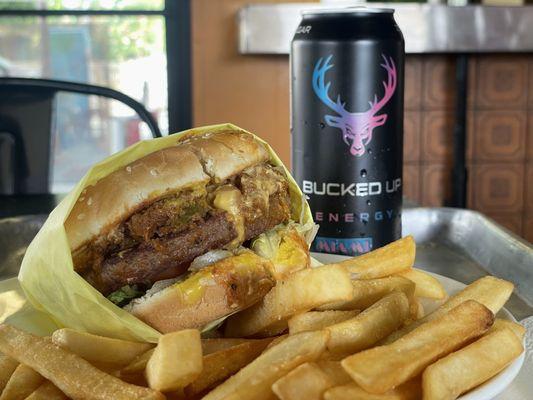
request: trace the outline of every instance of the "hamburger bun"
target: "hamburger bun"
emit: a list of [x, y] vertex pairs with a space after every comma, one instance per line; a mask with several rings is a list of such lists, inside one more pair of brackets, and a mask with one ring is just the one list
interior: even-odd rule
[[238, 255], [229, 257], [215, 263], [191, 275], [184, 280], [158, 290], [151, 291], [141, 298], [133, 300], [125, 309], [162, 333], [166, 333], [178, 330], [192, 328], [202, 329], [212, 322], [249, 307], [261, 299], [274, 286], [275, 281], [271, 274], [272, 266], [270, 262], [256, 255], [252, 252], [248, 251]]
[[97, 181], [94, 185], [85, 188], [69, 215], [65, 223], [65, 228], [71, 249], [74, 254], [84, 250], [84, 246], [99, 236], [104, 235], [137, 211], [165, 196], [182, 191], [200, 184], [206, 184], [211, 181], [220, 182], [253, 165], [265, 162], [269, 158], [267, 150], [253, 136], [242, 131], [234, 130], [220, 132], [198, 136], [183, 137], [176, 141], [176, 146], [166, 148], [147, 155]]

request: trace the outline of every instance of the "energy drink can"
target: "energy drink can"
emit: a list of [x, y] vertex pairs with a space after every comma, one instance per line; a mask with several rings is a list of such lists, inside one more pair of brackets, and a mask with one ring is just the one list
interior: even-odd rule
[[395, 22], [392, 9], [340, 8], [329, 10], [318, 9], [304, 13], [291, 45], [291, 119], [293, 175], [307, 197], [315, 220], [321, 226], [312, 247], [313, 251], [351, 255], [364, 253], [398, 239], [401, 235], [403, 132], [404, 41], [401, 32]]

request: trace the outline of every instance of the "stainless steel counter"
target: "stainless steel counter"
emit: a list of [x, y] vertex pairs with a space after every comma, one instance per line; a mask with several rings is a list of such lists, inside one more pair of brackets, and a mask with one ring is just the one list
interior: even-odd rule
[[[533, 52], [533, 6], [515, 7], [501, 7], [475, 6], [455, 7], [415, 3], [370, 3], [369, 7], [394, 8], [396, 20], [404, 35], [407, 53], [463, 53], [504, 52]], [[238, 13], [239, 51], [243, 54], [288, 54], [292, 36], [300, 20], [300, 12], [305, 9], [322, 8], [332, 8], [332, 4], [302, 3], [290, 4], [254, 4], [243, 7]]]

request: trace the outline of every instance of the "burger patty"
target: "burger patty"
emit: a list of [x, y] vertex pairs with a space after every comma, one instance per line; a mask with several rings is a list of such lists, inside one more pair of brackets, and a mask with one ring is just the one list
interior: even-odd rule
[[227, 213], [219, 212], [210, 215], [195, 223], [186, 230], [181, 232], [145, 242], [134, 248], [122, 251], [103, 260], [99, 270], [91, 270], [84, 278], [101, 292], [106, 295], [126, 285], [135, 285], [150, 286], [154, 281], [166, 278], [159, 275], [168, 270], [172, 270], [172, 275], [177, 276], [184, 273], [188, 266], [187, 262], [191, 261], [196, 257], [210, 250], [218, 248], [228, 243], [238, 235], [235, 228], [228, 220]]
[[[203, 198], [196, 192], [179, 193], [177, 198], [164, 199], [154, 203], [137, 213], [93, 245], [90, 267], [83, 272], [84, 278], [101, 292], [106, 295], [127, 285], [138, 285], [149, 288], [155, 281], [178, 276], [184, 273], [193, 259], [209, 251], [230, 245], [234, 246], [238, 234], [233, 217], [225, 211], [214, 208], [207, 201], [207, 191]], [[240, 214], [244, 222], [244, 234], [241, 241], [249, 240], [281, 223], [288, 221], [290, 217], [290, 203], [288, 185], [283, 174], [267, 164], [252, 167], [233, 179], [230, 184], [241, 192]]]
[[142, 211], [133, 215], [127, 223], [127, 229], [130, 235], [140, 241], [149, 239], [155, 237], [160, 237], [180, 231], [186, 228], [192, 218], [205, 215], [209, 208], [206, 202], [205, 196], [206, 194], [205, 190], [187, 190], [180, 192], [179, 197], [164, 199], [156, 202], [149, 207]]

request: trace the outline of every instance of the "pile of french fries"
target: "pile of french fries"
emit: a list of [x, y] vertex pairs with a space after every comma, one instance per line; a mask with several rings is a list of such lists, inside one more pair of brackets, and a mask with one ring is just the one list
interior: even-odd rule
[[[494, 318], [513, 292], [513, 284], [487, 275], [449, 298], [437, 278], [414, 268], [415, 244], [410, 236], [370, 253], [335, 264], [303, 269], [279, 280], [274, 288], [256, 305], [230, 317], [211, 339], [202, 338], [198, 330], [185, 330], [162, 335], [157, 344], [141, 343], [103, 337], [68, 329], [57, 330], [51, 337], [38, 337], [7, 325], [0, 325], [0, 400], [27, 399], [179, 399], [232, 400], [236, 399], [327, 400], [361, 399], [374, 400], [439, 400], [454, 399], [495, 376], [523, 352], [524, 328], [515, 322]], [[441, 304], [434, 312], [424, 315], [420, 298], [431, 299]]]

